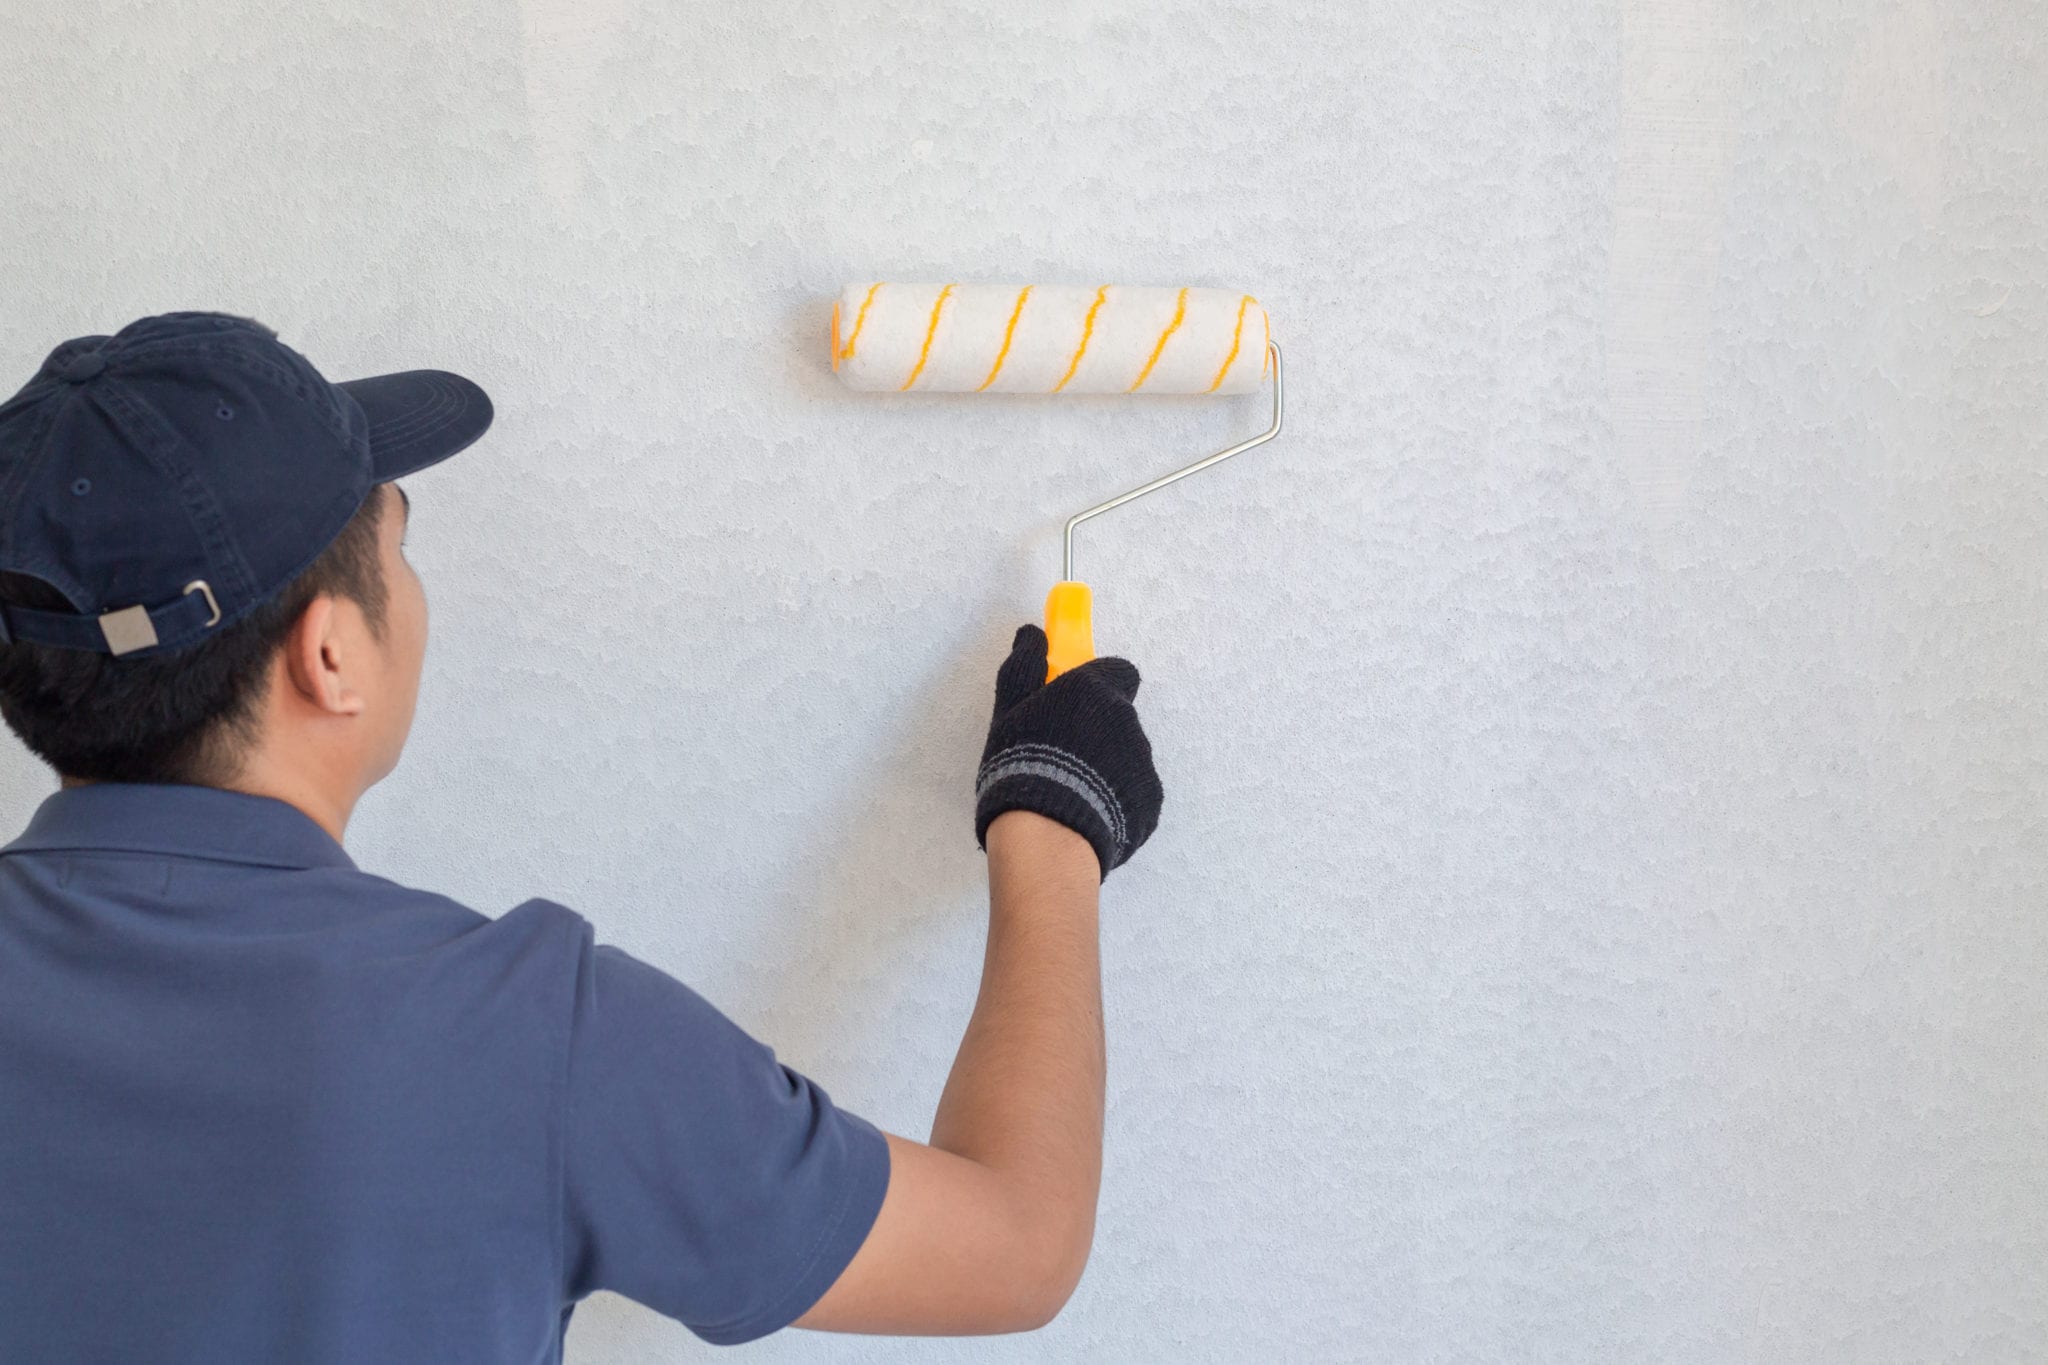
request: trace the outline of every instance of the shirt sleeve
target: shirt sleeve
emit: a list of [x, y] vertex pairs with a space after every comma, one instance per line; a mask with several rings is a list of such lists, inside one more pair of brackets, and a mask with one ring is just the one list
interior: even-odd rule
[[564, 1113], [564, 1269], [571, 1301], [602, 1288], [618, 1292], [677, 1320], [706, 1341], [722, 1345], [748, 1341], [784, 1327], [813, 1305], [851, 1260], [874, 1223], [890, 1178], [887, 1143], [874, 1126], [833, 1104], [829, 1096], [680, 981], [616, 948], [592, 945], [584, 955], [570, 1037]]

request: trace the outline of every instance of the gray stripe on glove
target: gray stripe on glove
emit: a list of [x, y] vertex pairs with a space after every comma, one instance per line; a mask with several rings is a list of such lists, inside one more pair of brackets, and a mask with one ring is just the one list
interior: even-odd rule
[[1128, 854], [1128, 834], [1123, 812], [1113, 790], [1088, 764], [1064, 750], [1041, 744], [1021, 744], [1004, 749], [985, 762], [977, 776], [976, 795], [978, 801], [993, 785], [1010, 776], [1034, 776], [1055, 782], [1080, 796], [1101, 820], [1115, 842], [1118, 863]]

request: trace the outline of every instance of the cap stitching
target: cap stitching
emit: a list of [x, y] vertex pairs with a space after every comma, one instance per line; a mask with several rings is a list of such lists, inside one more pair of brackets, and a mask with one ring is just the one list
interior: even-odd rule
[[[206, 549], [211, 573], [225, 570], [233, 579], [227, 586], [246, 598], [254, 593], [253, 576], [238, 547], [228, 536], [219, 503], [193, 470], [180, 459], [177, 450], [184, 438], [148, 404], [118, 383], [96, 387], [87, 397], [120, 423], [134, 423], [152, 439], [136, 442], [137, 448], [178, 486], [188, 516], [192, 519]], [[214, 584], [217, 594], [223, 585]]]
[[407, 377], [415, 379], [428, 393], [429, 404], [393, 418], [373, 429], [398, 426], [417, 419], [421, 412], [430, 410], [434, 405], [448, 401], [453, 397], [453, 392], [440, 375], [430, 371], [407, 372]]
[[83, 582], [69, 573], [51, 557], [23, 553], [16, 544], [14, 511], [16, 499], [32, 473], [41, 466], [50, 454], [47, 441], [59, 410], [59, 404], [49, 404], [30, 418], [31, 422], [39, 423], [40, 429], [32, 429], [24, 446], [29, 452], [26, 458], [13, 463], [4, 480], [0, 480], [0, 506], [8, 514], [0, 518], [0, 556], [5, 558], [7, 571], [24, 573], [49, 583], [65, 596], [75, 609], [78, 602], [93, 596]]
[[268, 589], [250, 593], [247, 601], [238, 609], [223, 612], [221, 620], [214, 625], [184, 637], [173, 637], [160, 642], [159, 652], [172, 652], [203, 637], [207, 632], [220, 630], [236, 623], [300, 576], [333, 542], [367, 497], [369, 486], [360, 491], [352, 490], [330, 501], [345, 508], [345, 514], [330, 531], [308, 538], [312, 548]]
[[346, 424], [332, 403], [320, 401], [329, 396], [315, 388], [310, 380], [265, 357], [251, 354], [247, 348], [202, 335], [167, 338], [137, 344], [122, 351], [118, 359], [152, 358], [189, 353], [201, 354], [222, 360], [240, 369], [265, 379], [305, 403], [326, 429], [337, 438], [345, 450], [354, 447]]
[[439, 377], [431, 372], [418, 372], [422, 385], [428, 389], [428, 401], [425, 405], [371, 426], [371, 432], [390, 432], [419, 421], [421, 414], [433, 411], [451, 399], [451, 394]]
[[30, 380], [15, 394], [0, 404], [0, 423], [10, 418], [19, 411], [28, 409], [42, 398], [52, 393], [59, 392], [67, 385], [61, 379], [39, 375]]
[[466, 393], [436, 376], [430, 376], [427, 382], [434, 391], [434, 399], [426, 405], [383, 426], [370, 425], [368, 434], [373, 442], [393, 443], [444, 424], [448, 417], [466, 410], [468, 403]]
[[373, 445], [389, 448], [404, 444], [421, 435], [440, 429], [465, 409], [466, 405], [439, 403], [387, 428], [370, 430], [369, 437]]

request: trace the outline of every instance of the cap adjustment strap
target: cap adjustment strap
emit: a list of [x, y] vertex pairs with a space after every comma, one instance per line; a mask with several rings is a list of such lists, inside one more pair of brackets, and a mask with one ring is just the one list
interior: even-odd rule
[[219, 623], [222, 614], [210, 585], [204, 580], [192, 580], [175, 601], [152, 609], [137, 604], [92, 616], [43, 610], [0, 603], [0, 634], [8, 640], [22, 640], [58, 647], [106, 653], [117, 657], [156, 647], [166, 639], [180, 644]]

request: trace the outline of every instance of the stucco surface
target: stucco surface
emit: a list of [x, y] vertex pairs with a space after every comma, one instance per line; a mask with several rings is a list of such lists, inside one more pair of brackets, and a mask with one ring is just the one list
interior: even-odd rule
[[[684, 977], [875, 1122], [921, 1136], [973, 997], [984, 881], [968, 808], [992, 668], [1057, 571], [1057, 527], [1070, 510], [1259, 428], [1263, 402], [854, 395], [825, 365], [826, 315], [841, 284], [868, 278], [1219, 284], [1257, 293], [1289, 361], [1284, 438], [1083, 531], [1101, 646], [1135, 659], [1168, 796], [1158, 836], [1105, 890], [1110, 1070], [1107, 1172], [1094, 1262], [1067, 1314], [1038, 1336], [958, 1344], [785, 1335], [748, 1349], [755, 1360], [2020, 1361], [2048, 1356], [2048, 441], [2048, 43], [2026, 0], [1839, 4], [844, 3], [247, 4], [10, 2], [0, 14], [0, 318], [9, 392], [54, 341], [173, 307], [219, 307], [263, 318], [334, 378], [430, 364], [477, 377], [499, 408], [485, 443], [409, 484], [435, 631], [412, 749], [350, 830], [359, 863], [495, 912], [536, 893], [575, 905], [608, 938]], [[579, 1310], [569, 1354], [584, 1365], [707, 1355], [682, 1329], [617, 1298]], [[0, 813], [18, 824], [51, 781], [19, 748], [0, 748]]]

